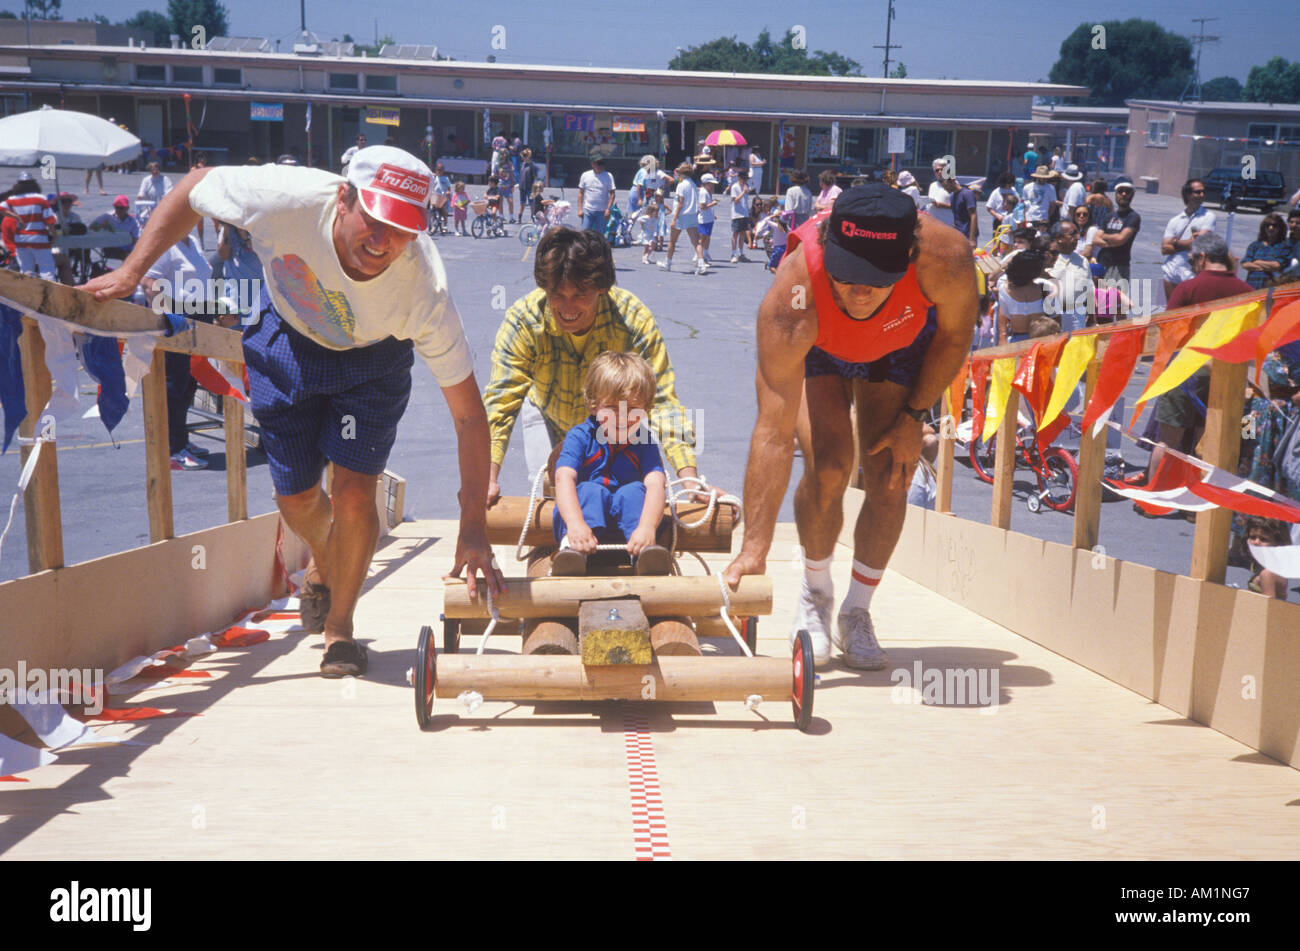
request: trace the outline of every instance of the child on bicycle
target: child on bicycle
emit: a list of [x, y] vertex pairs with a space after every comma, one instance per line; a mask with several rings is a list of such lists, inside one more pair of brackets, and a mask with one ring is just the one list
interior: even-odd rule
[[484, 196], [487, 204], [487, 215], [493, 215], [500, 216], [501, 212], [501, 206], [502, 192], [496, 175], [489, 175], [488, 180], [488, 185]]
[[454, 227], [457, 234], [461, 236], [467, 236], [466, 223], [470, 201], [466, 188], [466, 183], [462, 180], [455, 182], [452, 202]]
[[533, 184], [530, 197], [532, 221], [539, 226], [544, 224], [543, 214], [544, 208], [543, 185], [542, 181], [538, 181]]
[[595, 552], [598, 544], [624, 543], [627, 551], [635, 560], [636, 574], [667, 575], [671, 568], [671, 554], [655, 540], [666, 502], [666, 478], [658, 447], [651, 438], [647, 424], [649, 407], [653, 405], [657, 385], [651, 365], [637, 353], [605, 351], [596, 357], [583, 378], [583, 392], [591, 416], [567, 433], [555, 465], [556, 504], [552, 526], [560, 548], [552, 563], [552, 575], [586, 575], [587, 556]]

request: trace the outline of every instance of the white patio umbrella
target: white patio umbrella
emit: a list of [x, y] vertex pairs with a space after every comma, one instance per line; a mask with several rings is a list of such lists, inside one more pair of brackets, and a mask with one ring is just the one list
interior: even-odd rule
[[141, 154], [141, 140], [106, 120], [86, 113], [55, 109], [47, 105], [38, 110], [0, 118], [0, 166], [37, 166], [47, 162], [47, 156], [52, 157], [55, 171], [62, 166], [81, 169], [126, 163]]

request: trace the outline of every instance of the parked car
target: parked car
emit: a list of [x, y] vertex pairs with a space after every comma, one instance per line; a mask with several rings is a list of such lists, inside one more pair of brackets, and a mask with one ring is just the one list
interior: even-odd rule
[[1217, 202], [1224, 210], [1231, 211], [1240, 206], [1256, 206], [1266, 213], [1271, 212], [1275, 205], [1284, 204], [1288, 198], [1283, 176], [1277, 171], [1257, 170], [1254, 178], [1243, 178], [1241, 167], [1217, 167], [1204, 178], [1207, 202]]

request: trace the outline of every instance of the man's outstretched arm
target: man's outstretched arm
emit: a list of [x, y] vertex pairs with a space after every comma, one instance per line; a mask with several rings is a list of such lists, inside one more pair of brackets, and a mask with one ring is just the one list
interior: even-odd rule
[[84, 289], [93, 293], [97, 300], [120, 299], [131, 295], [148, 270], [166, 250], [186, 236], [201, 220], [202, 216], [190, 206], [189, 197], [191, 190], [212, 170], [212, 166], [191, 171], [173, 188], [167, 193], [150, 216], [148, 224], [142, 231], [132, 251], [118, 268], [87, 282]]
[[461, 514], [454, 566], [449, 577], [458, 576], [462, 567], [468, 566], [467, 587], [471, 599], [476, 595], [475, 574], [481, 572], [492, 592], [497, 595], [501, 590], [502, 578], [500, 572], [492, 566], [493, 553], [487, 538], [486, 513], [489, 453], [489, 432], [486, 415], [475, 377], [472, 373], [458, 384], [442, 389], [455, 426], [461, 484], [459, 497]]
[[726, 581], [734, 587], [744, 574], [764, 574], [766, 557], [772, 541], [776, 519], [788, 485], [793, 457], [795, 428], [803, 395], [804, 359], [817, 338], [816, 316], [802, 253], [797, 252], [784, 260], [775, 280], [761, 304], [757, 320], [757, 367], [756, 380], [758, 414], [751, 440], [744, 487], [745, 526], [741, 552], [723, 573]]

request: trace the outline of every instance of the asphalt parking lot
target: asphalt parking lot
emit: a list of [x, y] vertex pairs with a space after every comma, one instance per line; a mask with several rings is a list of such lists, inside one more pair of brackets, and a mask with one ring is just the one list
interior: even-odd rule
[[[638, 248], [616, 249], [617, 281], [642, 299], [655, 314], [675, 365], [680, 400], [694, 413], [702, 443], [700, 469], [712, 483], [738, 493], [742, 490], [747, 447], [755, 419], [753, 316], [771, 277], [753, 252], [751, 263], [729, 264], [722, 249], [713, 255], [717, 263], [707, 276], [642, 266]], [[147, 543], [142, 416], [138, 398], [111, 438], [96, 418], [60, 426], [59, 467], [66, 562], [72, 564]], [[449, 236], [436, 238], [475, 358], [475, 372], [481, 387], [488, 377], [492, 341], [506, 306], [533, 288], [531, 258], [509, 227], [509, 237], [479, 240]], [[407, 480], [406, 512], [416, 518], [456, 517], [457, 462], [450, 418], [432, 376], [417, 362], [412, 395], [389, 467]], [[1181, 519], [1148, 520], [1134, 514], [1128, 502], [1113, 500], [1103, 505], [1099, 540], [1109, 555], [1181, 574], [1189, 569], [1193, 524]], [[212, 469], [173, 473], [175, 522], [178, 535], [220, 523], [225, 518], [224, 449], [218, 428], [210, 438], [200, 433], [195, 440], [212, 448]], [[1139, 194], [1133, 205], [1144, 218], [1134, 253], [1134, 277], [1152, 281], [1153, 300], [1161, 302], [1159, 239], [1167, 219], [1181, 209], [1177, 198]], [[1071, 516], [1046, 510], [1033, 515], [1023, 503], [1032, 486], [1029, 472], [1019, 474], [1012, 529], [1068, 545]], [[977, 480], [959, 450], [953, 501], [957, 515], [987, 520], [992, 488]], [[82, 203], [76, 210], [86, 220], [110, 208], [115, 193], [136, 194], [140, 174], [104, 176], [106, 196], [82, 194], [80, 174], [72, 183]], [[250, 515], [274, 510], [265, 458], [255, 449], [248, 454], [248, 491]], [[21, 504], [0, 558], [0, 581], [27, 572]], [[514, 442], [503, 470], [502, 487], [507, 494], [528, 494], [522, 447]], [[1256, 235], [1260, 214], [1240, 211], [1234, 216], [1231, 247], [1239, 255]], [[19, 454], [13, 446], [0, 460], [0, 501], [6, 505], [19, 475]], [[1145, 466], [1146, 452], [1126, 440], [1119, 448], [1131, 467]], [[1129, 407], [1146, 382], [1146, 372], [1140, 367], [1126, 393]], [[83, 407], [93, 406], [95, 385], [83, 375]], [[1229, 584], [1245, 585], [1246, 571], [1229, 568]], [[791, 521], [792, 484], [779, 518]], [[0, 175], [0, 187], [7, 188], [17, 173], [10, 169]], [[689, 264], [690, 253], [683, 241], [676, 260]], [[716, 245], [726, 244], [726, 225], [716, 228]], [[981, 229], [987, 237], [990, 223], [981, 206]], [[208, 227], [205, 244], [213, 251], [216, 237]]]

